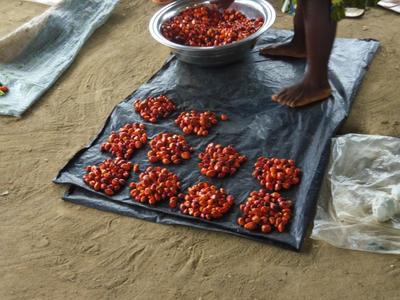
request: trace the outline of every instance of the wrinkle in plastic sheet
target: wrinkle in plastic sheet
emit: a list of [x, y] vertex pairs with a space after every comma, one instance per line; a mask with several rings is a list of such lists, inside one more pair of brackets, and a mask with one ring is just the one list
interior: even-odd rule
[[[250, 57], [242, 62], [223, 67], [211, 68], [203, 68], [181, 63], [174, 56], [148, 81], [115, 108], [103, 128], [89, 146], [78, 152], [59, 173], [55, 180], [56, 183], [69, 184], [73, 186], [64, 196], [65, 200], [99, 209], [123, 214], [159, 223], [183, 225], [224, 232], [258, 240], [286, 245], [294, 249], [300, 250], [309, 223], [312, 219], [321, 179], [328, 156], [329, 141], [338, 127], [348, 114], [350, 107], [363, 76], [379, 45], [378, 41], [340, 39], [336, 42], [330, 65], [330, 76], [334, 94], [327, 100], [302, 109], [293, 109], [271, 102], [271, 95], [278, 90], [300, 79], [305, 69], [305, 63], [301, 61], [286, 61], [261, 58], [254, 50]], [[135, 99], [158, 94], [168, 94], [177, 104], [180, 111], [189, 109], [210, 110], [229, 115], [230, 121], [222, 122], [212, 129], [209, 136], [202, 138], [190, 136], [186, 138], [196, 151], [195, 155], [182, 166], [167, 166], [171, 170], [176, 172], [180, 179], [184, 190], [197, 182], [207, 180], [225, 188], [231, 194], [235, 196], [235, 205], [227, 215], [220, 220], [212, 222], [185, 216], [169, 208], [166, 203], [153, 207], [134, 202], [129, 196], [129, 187], [124, 188], [119, 194], [112, 197], [90, 190], [82, 181], [85, 166], [98, 163], [111, 156], [100, 152], [99, 147], [109, 134], [129, 122], [144, 122], [134, 111], [132, 105]], [[236, 220], [240, 213], [239, 206], [241, 202], [245, 201], [250, 191], [260, 189], [259, 185], [251, 175], [253, 165], [257, 157], [261, 155], [295, 159], [302, 171], [302, 180], [300, 185], [282, 193], [284, 197], [294, 200], [294, 215], [287, 232], [281, 234], [273, 233], [266, 235], [260, 233], [247, 231], [237, 225]], [[210, 141], [226, 145], [233, 144], [239, 152], [248, 156], [249, 160], [233, 177], [221, 180], [202, 177], [199, 172], [197, 155]], [[157, 124], [146, 123], [149, 139], [161, 132], [170, 132], [181, 133], [174, 123], [177, 114]], [[289, 39], [292, 33], [288, 31], [272, 30], [263, 36], [256, 47]], [[147, 148], [136, 153], [131, 160], [140, 164], [142, 170], [151, 164], [146, 159]], [[131, 180], [135, 181], [138, 175], [133, 175]]]

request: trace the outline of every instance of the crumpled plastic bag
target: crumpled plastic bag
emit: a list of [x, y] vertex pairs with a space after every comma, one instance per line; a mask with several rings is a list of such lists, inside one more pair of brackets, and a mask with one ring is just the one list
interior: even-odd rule
[[311, 238], [324, 241], [334, 246], [349, 249], [391, 254], [400, 254], [400, 168], [400, 139], [393, 137], [353, 134], [349, 134], [332, 139], [331, 158], [324, 179], [318, 201], [318, 206]]
[[10, 91], [6, 96], [0, 97], [0, 115], [10, 115], [19, 117], [36, 101], [44, 94], [71, 64], [85, 42], [97, 28], [105, 22], [119, 0], [74, 0], [50, 1], [36, 1], [37, 2], [51, 4], [58, 3], [41, 14], [4, 37], [0, 37], [0, 82], [8, 86]]

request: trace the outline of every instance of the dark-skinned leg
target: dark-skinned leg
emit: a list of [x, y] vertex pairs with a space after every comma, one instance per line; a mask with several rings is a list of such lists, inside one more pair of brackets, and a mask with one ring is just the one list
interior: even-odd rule
[[302, 81], [295, 85], [287, 88], [272, 97], [273, 100], [291, 107], [298, 107], [307, 105], [317, 101], [323, 100], [331, 95], [331, 89], [328, 80], [328, 63], [336, 32], [336, 23], [330, 18], [330, 12], [331, 0], [305, 0], [303, 3], [303, 9], [305, 20], [306, 43], [307, 59], [308, 64], [306, 72]]
[[260, 51], [260, 55], [261, 54], [265, 56], [278, 57], [306, 58], [305, 25], [304, 19], [303, 2], [305, 0], [299, 0], [297, 5], [293, 23], [294, 23], [294, 34], [293, 38], [289, 43], [270, 46], [265, 48]]

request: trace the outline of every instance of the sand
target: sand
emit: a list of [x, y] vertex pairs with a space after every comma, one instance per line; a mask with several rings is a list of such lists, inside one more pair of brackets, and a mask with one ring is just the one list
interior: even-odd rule
[[[149, 78], [162, 65], [169, 51], [152, 40], [147, 31], [148, 20], [157, 7], [148, 0], [123, 0], [107, 23], [95, 33], [82, 50], [73, 65], [44, 97], [21, 120], [0, 116], [0, 194], [8, 190], [8, 195], [0, 196], [0, 299], [338, 299], [395, 299], [399, 297], [400, 275], [400, 257], [374, 254], [338, 249], [325, 243], [307, 239], [302, 254], [228, 235], [175, 226], [164, 226], [66, 203], [60, 200], [65, 188], [54, 184], [50, 181], [72, 155], [91, 140], [115, 105]], [[341, 21], [338, 36], [348, 37], [375, 38], [382, 41], [382, 47], [367, 74], [349, 117], [339, 133], [349, 132], [400, 136], [399, 98], [400, 52], [400, 17], [383, 9], [370, 9], [362, 19]], [[0, 22], [1, 34], [5, 34], [44, 10], [44, 6], [20, 1], [0, 0], [3, 13]], [[275, 28], [291, 28], [291, 18], [279, 14]]]

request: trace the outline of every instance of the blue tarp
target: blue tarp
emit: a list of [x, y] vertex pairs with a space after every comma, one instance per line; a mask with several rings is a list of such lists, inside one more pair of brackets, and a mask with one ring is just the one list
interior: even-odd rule
[[[0, 81], [9, 87], [10, 91], [6, 96], [0, 97], [0, 114], [5, 115], [20, 116], [45, 93], [71, 64], [81, 48], [94, 31], [105, 22], [119, 0], [64, 0], [58, 5], [52, 8], [34, 20], [15, 34], [25, 38], [25, 36], [30, 38], [24, 46], [22, 52], [10, 61], [4, 62], [5, 58], [0, 56]], [[3, 40], [3, 44], [10, 49], [15, 46]], [[20, 44], [19, 37], [9, 36], [4, 38], [16, 40]], [[27, 32], [31, 31], [34, 36], [30, 37]], [[22, 48], [19, 44], [17, 49]]]

